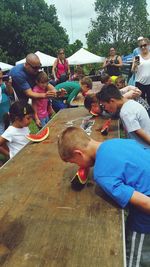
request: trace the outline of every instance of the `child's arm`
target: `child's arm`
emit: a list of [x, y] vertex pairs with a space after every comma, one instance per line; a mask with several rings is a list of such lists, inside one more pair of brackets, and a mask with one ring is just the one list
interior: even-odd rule
[[150, 135], [146, 133], [143, 129], [139, 129], [134, 132], [137, 134], [142, 140], [143, 138], [143, 142], [144, 141], [150, 145]]
[[40, 120], [38, 117], [37, 112], [37, 105], [36, 100], [32, 99], [32, 105], [34, 112], [34, 116], [36, 124], [38, 127], [42, 127]]
[[1, 136], [0, 137], [0, 153], [1, 153], [6, 156], [9, 157], [9, 149], [7, 145], [6, 144], [7, 140]]
[[143, 211], [149, 214], [150, 214], [150, 197], [147, 196], [139, 192], [135, 191], [134, 192], [130, 200], [130, 203], [138, 208]]
[[137, 87], [133, 86], [127, 86], [121, 89], [120, 90], [121, 94], [125, 97], [129, 99], [133, 99], [140, 96], [141, 94], [141, 92]]

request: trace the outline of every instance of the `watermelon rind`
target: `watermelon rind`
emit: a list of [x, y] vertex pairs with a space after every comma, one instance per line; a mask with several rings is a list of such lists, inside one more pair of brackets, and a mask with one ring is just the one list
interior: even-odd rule
[[45, 140], [49, 135], [49, 127], [46, 127], [46, 128], [39, 132], [40, 133], [34, 134], [30, 134], [26, 136], [27, 139], [34, 142], [40, 142]]
[[91, 111], [90, 110], [90, 114], [94, 116], [98, 116], [100, 114], [95, 113]]

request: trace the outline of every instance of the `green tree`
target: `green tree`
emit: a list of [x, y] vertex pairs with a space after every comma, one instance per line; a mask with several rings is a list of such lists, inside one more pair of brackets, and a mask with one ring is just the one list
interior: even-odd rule
[[68, 45], [67, 49], [66, 50], [66, 55], [69, 56], [70, 56], [76, 52], [81, 48], [83, 47], [83, 43], [79, 40], [78, 39], [72, 44]]
[[69, 44], [69, 39], [65, 29], [61, 26], [56, 13], [56, 9], [54, 5], [47, 6], [44, 0], [1, 0], [0, 11], [0, 46], [4, 52], [6, 51], [10, 60], [10, 63], [13, 63], [21, 58], [25, 57], [27, 53], [34, 52], [38, 50], [55, 56], [59, 47], [67, 47]]
[[97, 19], [92, 21], [92, 30], [86, 35], [87, 39], [87, 43], [90, 50], [106, 56], [108, 52], [109, 46], [115, 46], [120, 54], [125, 54], [130, 53], [136, 44], [137, 38], [140, 36], [148, 36], [150, 31], [148, 25], [148, 14], [146, 8], [147, 7], [146, 0], [96, 0], [95, 5], [95, 10], [97, 14]]

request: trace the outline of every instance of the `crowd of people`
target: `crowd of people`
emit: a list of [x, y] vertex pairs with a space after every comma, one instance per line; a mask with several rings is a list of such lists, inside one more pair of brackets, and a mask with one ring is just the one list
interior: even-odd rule
[[[150, 177], [150, 61], [149, 42], [147, 38], [141, 37], [138, 41], [138, 48], [132, 64], [132, 71], [135, 75], [136, 86], [127, 85], [125, 78], [121, 74], [122, 60], [120, 56], [116, 54], [115, 48], [110, 48], [109, 55], [106, 59], [103, 65], [104, 71], [101, 76], [101, 81], [102, 87], [99, 92], [94, 94], [92, 90], [92, 81], [89, 77], [85, 76], [82, 68], [78, 66], [75, 73], [71, 75], [70, 67], [66, 58], [64, 49], [59, 49], [58, 56], [53, 65], [52, 72], [54, 79], [50, 81], [48, 75], [41, 68], [41, 64], [37, 55], [33, 54], [27, 55], [25, 64], [21, 64], [17, 65], [10, 70], [7, 81], [3, 81], [3, 74], [0, 69], [0, 152], [8, 158], [14, 157], [28, 142], [26, 136], [29, 132], [29, 125], [33, 119], [38, 127], [41, 128], [47, 124], [53, 113], [65, 108], [71, 107], [71, 103], [76, 96], [80, 93], [84, 98], [84, 106], [93, 116], [102, 116], [108, 118], [120, 118], [121, 123], [126, 135], [125, 139], [114, 139], [99, 143], [88, 136], [82, 129], [75, 127], [69, 127], [62, 132], [58, 140], [58, 148], [60, 156], [62, 160], [74, 163], [85, 169], [94, 166], [94, 179], [97, 184], [122, 207], [129, 207], [129, 214], [127, 220], [126, 230], [127, 238], [127, 260], [128, 266], [132, 267], [139, 266], [150, 266], [150, 253], [147, 247], [150, 247]], [[33, 100], [29, 105], [29, 99]]]

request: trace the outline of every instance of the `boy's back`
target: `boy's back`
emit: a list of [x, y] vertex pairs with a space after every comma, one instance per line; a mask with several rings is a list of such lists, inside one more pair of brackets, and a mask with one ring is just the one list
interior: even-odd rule
[[149, 116], [147, 112], [143, 106], [137, 102], [133, 100], [128, 100], [128, 101], [124, 103], [120, 111], [120, 117], [123, 123], [124, 127], [128, 134], [128, 137], [132, 139], [134, 139], [143, 144], [147, 147], [150, 148], [150, 144], [149, 146], [143, 139], [138, 136], [135, 132], [136, 131], [140, 129], [143, 129], [145, 133], [149, 134], [150, 136], [150, 120]]
[[[150, 150], [145, 148], [133, 140], [116, 139], [112, 139], [104, 142], [97, 151], [95, 164], [94, 167], [94, 178], [99, 185], [104, 189], [106, 193], [116, 201], [121, 207], [125, 207], [128, 203], [134, 192], [135, 191], [140, 192], [150, 197]], [[132, 211], [130, 214], [130, 229], [134, 231], [143, 232], [150, 232], [150, 216], [132, 206], [131, 205]]]

